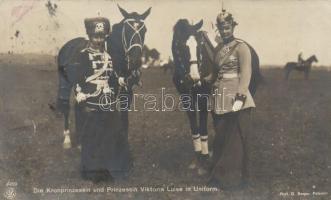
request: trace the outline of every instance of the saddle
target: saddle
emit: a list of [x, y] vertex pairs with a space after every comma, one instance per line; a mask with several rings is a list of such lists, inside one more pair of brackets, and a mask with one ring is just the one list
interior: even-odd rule
[[305, 62], [298, 62], [296, 66], [297, 68], [301, 68], [305, 66]]

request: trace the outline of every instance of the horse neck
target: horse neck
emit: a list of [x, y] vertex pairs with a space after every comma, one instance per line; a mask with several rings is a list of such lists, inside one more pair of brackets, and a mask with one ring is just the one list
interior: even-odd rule
[[310, 56], [312, 57], [310, 57], [305, 61], [309, 64], [311, 64], [315, 61], [314, 56]]
[[184, 49], [186, 47], [185, 43], [174, 36], [172, 43], [172, 47], [175, 48], [179, 48], [179, 50]]
[[180, 57], [181, 59], [185, 59], [186, 52], [188, 48], [186, 45], [186, 43], [180, 40], [174, 35], [172, 43], [172, 50], [175, 57], [173, 58], [175, 59]]
[[125, 55], [124, 46], [122, 40], [122, 34], [123, 22], [120, 22], [120, 23], [113, 25], [111, 34], [110, 35], [108, 38], [107, 43], [108, 41], [108, 52], [110, 52], [111, 56], [114, 57], [113, 59], [121, 60], [122, 62], [125, 61]]

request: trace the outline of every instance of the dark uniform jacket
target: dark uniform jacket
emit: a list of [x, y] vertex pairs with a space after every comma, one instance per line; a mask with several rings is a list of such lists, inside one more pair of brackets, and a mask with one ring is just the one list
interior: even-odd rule
[[117, 78], [116, 73], [113, 71], [111, 58], [107, 52], [99, 52], [88, 47], [88, 41], [82, 38], [81, 37], [73, 40], [80, 43], [80, 46], [74, 45], [76, 49], [70, 49], [71, 56], [66, 52], [60, 52], [59, 57], [59, 81], [58, 104], [69, 101], [72, 88], [74, 89], [76, 101], [77, 103], [85, 106], [92, 110], [101, 110], [110, 108], [112, 98], [116, 92]]

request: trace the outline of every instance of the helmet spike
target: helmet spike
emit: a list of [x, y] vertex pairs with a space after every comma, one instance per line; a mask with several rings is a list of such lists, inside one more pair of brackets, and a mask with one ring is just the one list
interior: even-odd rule
[[225, 1], [221, 0], [221, 7], [222, 5], [221, 9], [223, 13], [224, 11], [225, 13], [226, 9], [224, 9], [224, 2]]

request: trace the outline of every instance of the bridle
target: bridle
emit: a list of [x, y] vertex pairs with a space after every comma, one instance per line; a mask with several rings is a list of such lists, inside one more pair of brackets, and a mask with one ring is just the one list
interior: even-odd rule
[[[126, 56], [127, 56], [131, 49], [135, 47], [139, 47], [142, 50], [144, 44], [143, 44], [144, 42], [141, 35], [140, 31], [145, 27], [145, 24], [143, 20], [140, 20], [142, 23], [141, 27], [138, 29], [128, 22], [137, 21], [134, 19], [127, 19], [122, 23], [124, 24], [122, 30], [122, 40], [123, 46]], [[134, 33], [131, 37], [129, 41], [126, 40], [125, 34], [126, 28], [125, 24], [127, 24], [134, 32]], [[138, 42], [134, 43], [133, 42], [133, 41], [135, 37], [138, 37]]]
[[[134, 47], [138, 47], [142, 51], [144, 44], [143, 38], [141, 32], [145, 26], [144, 20], [139, 20], [142, 24], [140, 28], [139, 29], [131, 24], [130, 22], [135, 22], [138, 20], [134, 19], [131, 18], [124, 20], [123, 24], [122, 33], [122, 41], [123, 47], [125, 54], [125, 59], [127, 63], [127, 70], [130, 70], [130, 60], [129, 53]], [[128, 27], [132, 29], [133, 31], [134, 32], [129, 40], [128, 41], [125, 34], [126, 32], [126, 25], [127, 23]], [[132, 78], [133, 75], [131, 73], [127, 78], [127, 79]], [[138, 38], [137, 42], [134, 42], [135, 37], [136, 38]], [[119, 87], [119, 91], [121, 88], [122, 87]], [[127, 87], [124, 88], [127, 90]]]
[[[201, 50], [201, 46], [199, 46], [204, 44], [202, 42], [200, 45], [200, 40], [199, 42], [195, 36], [195, 39], [197, 43], [196, 49], [198, 54], [197, 59], [198, 60], [190, 60], [189, 63], [192, 64], [197, 64], [198, 66], [199, 73], [201, 74], [200, 70], [201, 68], [202, 55]], [[175, 44], [176, 48], [180, 48], [182, 49], [180, 50], [177, 49], [177, 58], [180, 62], [184, 60], [183, 55], [182, 53], [179, 53], [179, 51], [183, 51], [184, 50], [186, 46], [185, 46], [179, 39], [175, 40]], [[196, 80], [198, 81], [194, 81], [193, 87], [199, 86], [201, 84], [200, 80]], [[185, 68], [184, 70], [186, 71], [185, 74], [188, 75], [188, 70], [187, 72]], [[180, 67], [185, 67], [181, 65]], [[188, 48], [190, 48], [189, 46]]]

